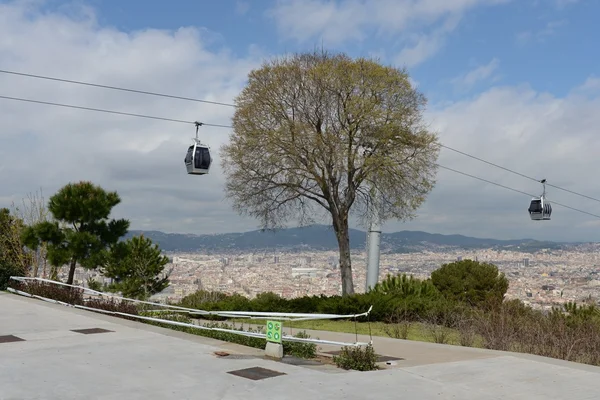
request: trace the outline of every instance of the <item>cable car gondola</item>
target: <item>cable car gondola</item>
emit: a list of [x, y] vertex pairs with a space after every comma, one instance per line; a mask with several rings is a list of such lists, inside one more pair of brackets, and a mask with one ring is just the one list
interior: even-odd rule
[[184, 160], [188, 174], [195, 175], [204, 175], [209, 173], [210, 166], [212, 162], [212, 156], [211, 158], [209, 147], [203, 144], [198, 138], [198, 128], [203, 124], [196, 121], [196, 137], [193, 145], [189, 146], [186, 156]]
[[542, 220], [551, 220], [552, 207], [550, 203], [546, 199], [546, 192], [545, 188], [546, 178], [540, 181], [543, 185], [543, 194], [539, 197], [533, 197], [529, 206], [528, 211], [530, 215], [531, 220], [539, 221]]

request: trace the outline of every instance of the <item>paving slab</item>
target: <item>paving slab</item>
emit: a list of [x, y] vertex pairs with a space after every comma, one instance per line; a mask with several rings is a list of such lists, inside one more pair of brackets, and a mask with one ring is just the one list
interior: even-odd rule
[[[0, 299], [0, 336], [14, 335], [25, 340], [0, 343], [0, 400], [27, 399], [164, 399], [168, 398], [187, 399], [306, 399], [310, 398], [329, 399], [405, 398], [410, 399], [529, 399], [567, 398], [577, 400], [597, 399], [600, 391], [600, 368], [587, 366], [583, 368], [572, 367], [570, 363], [557, 364], [516, 357], [508, 353], [480, 351], [485, 357], [473, 358], [471, 350], [455, 346], [446, 350], [445, 361], [399, 366], [393, 369], [365, 372], [336, 370], [336, 374], [291, 362], [279, 362], [262, 359], [262, 351], [216, 340], [14, 295], [1, 294]], [[261, 368], [281, 373], [276, 376], [256, 380], [231, 373], [248, 368]], [[410, 342], [414, 356], [434, 360], [440, 345], [431, 347], [424, 343]], [[227, 351], [239, 357], [216, 357], [214, 351]], [[448, 354], [460, 354], [465, 351], [467, 355], [451, 362]], [[80, 333], [75, 330], [96, 329], [96, 333]], [[393, 351], [394, 339], [384, 347]], [[256, 369], [253, 378], [262, 371]], [[375, 338], [376, 347], [381, 338]]]

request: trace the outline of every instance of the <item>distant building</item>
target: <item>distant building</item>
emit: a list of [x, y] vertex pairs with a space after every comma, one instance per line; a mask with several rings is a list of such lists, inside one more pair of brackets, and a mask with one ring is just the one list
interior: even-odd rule
[[463, 257], [462, 256], [458, 256], [457, 259], [457, 261], [462, 261]]
[[292, 268], [292, 277], [303, 276], [316, 277], [318, 272], [319, 272], [319, 269], [315, 268]]
[[523, 262], [524, 267], [529, 267], [529, 258], [525, 258], [524, 257]]

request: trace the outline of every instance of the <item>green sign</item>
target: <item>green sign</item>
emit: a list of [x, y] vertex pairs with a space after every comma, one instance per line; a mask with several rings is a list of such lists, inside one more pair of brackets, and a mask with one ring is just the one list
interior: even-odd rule
[[282, 326], [281, 322], [277, 321], [267, 321], [267, 325], [266, 332], [267, 341], [278, 343], [282, 342], [281, 336], [282, 338]]

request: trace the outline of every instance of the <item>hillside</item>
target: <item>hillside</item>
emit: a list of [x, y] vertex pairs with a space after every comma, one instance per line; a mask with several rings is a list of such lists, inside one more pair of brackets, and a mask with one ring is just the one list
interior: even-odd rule
[[[216, 252], [241, 252], [276, 249], [290, 251], [315, 250], [337, 250], [337, 244], [335, 235], [331, 227], [323, 225], [313, 225], [308, 227], [283, 229], [275, 232], [258, 230], [241, 233], [233, 233], [209, 235], [202, 235], [167, 233], [156, 231], [132, 231], [125, 237], [130, 237], [142, 233], [157, 243], [164, 251], [199, 252], [211, 253]], [[382, 253], [405, 253], [425, 250], [434, 251], [441, 251], [453, 248], [469, 249], [490, 248], [518, 250], [526, 252], [530, 252], [545, 248], [552, 249], [557, 249], [569, 246], [563, 243], [540, 241], [530, 239], [510, 240], [503, 240], [469, 237], [461, 235], [450, 235], [434, 234], [418, 231], [402, 231], [393, 233], [383, 233], [381, 241]], [[365, 248], [366, 233], [352, 228], [350, 234], [351, 249], [356, 250]]]

